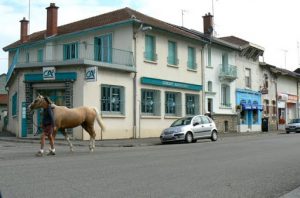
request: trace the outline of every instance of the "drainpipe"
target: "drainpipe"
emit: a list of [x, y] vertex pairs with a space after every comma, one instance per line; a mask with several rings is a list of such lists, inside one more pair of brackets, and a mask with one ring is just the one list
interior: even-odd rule
[[[205, 114], [206, 113], [205, 98], [205, 67], [206, 69], [204, 59], [205, 55], [204, 51], [208, 46], [208, 44], [206, 44], [202, 47], [201, 54], [201, 71], [202, 75], [201, 73], [202, 81], [202, 114]], [[210, 113], [212, 113], [211, 111]]]
[[297, 118], [299, 118], [299, 81], [297, 81], [297, 101], [296, 106]]
[[[133, 137], [135, 140], [136, 136], [136, 127], [137, 129], [136, 122], [137, 124], [136, 120], [137, 116], [136, 107], [137, 101], [136, 103], [137, 97], [136, 99], [137, 93], [136, 94], [137, 90], [137, 81], [136, 83], [137, 77], [137, 70], [134, 74], [133, 81], [133, 115], [134, 113], [133, 118]], [[136, 65], [136, 35], [138, 33], [134, 32], [133, 33], [134, 47], [133, 62], [135, 69], [137, 68]]]
[[276, 114], [277, 112], [276, 118], [277, 116], [276, 123], [276, 130], [278, 130], [278, 123], [279, 119], [278, 114], [279, 116], [278, 107], [278, 97], [277, 82], [277, 76], [275, 76], [275, 91], [276, 95], [275, 93], [276, 100], [275, 98], [276, 104]]

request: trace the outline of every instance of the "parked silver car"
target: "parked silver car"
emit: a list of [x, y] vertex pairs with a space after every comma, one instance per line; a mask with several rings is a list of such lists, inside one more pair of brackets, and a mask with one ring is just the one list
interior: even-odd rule
[[285, 131], [286, 129], [286, 133], [293, 132], [300, 132], [300, 118], [295, 118], [297, 119], [292, 119], [286, 126]]
[[160, 136], [160, 139], [162, 143], [164, 143], [174, 141], [180, 141], [184, 140], [188, 143], [195, 142], [199, 139], [206, 138], [210, 139], [215, 142], [218, 138], [218, 134], [216, 126], [213, 120], [207, 116], [203, 115], [197, 115], [195, 116], [190, 116], [181, 118], [173, 122], [171, 126], [163, 131]]

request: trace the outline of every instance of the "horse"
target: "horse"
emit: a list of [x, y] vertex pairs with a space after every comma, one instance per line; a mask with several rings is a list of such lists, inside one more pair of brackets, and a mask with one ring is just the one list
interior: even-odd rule
[[105, 127], [103, 122], [96, 107], [91, 107], [83, 106], [76, 108], [68, 108], [64, 106], [58, 106], [51, 102], [51, 100], [47, 97], [43, 96], [39, 94], [35, 99], [28, 107], [29, 113], [33, 110], [45, 107], [50, 100], [54, 116], [54, 128], [53, 135], [54, 139], [59, 128], [61, 131], [68, 143], [71, 151], [73, 151], [73, 146], [67, 133], [65, 130], [67, 128], [73, 128], [81, 125], [83, 129], [87, 131], [90, 136], [90, 140], [89, 147], [90, 151], [93, 152], [95, 147], [95, 139], [96, 135], [94, 125], [96, 119], [98, 124], [104, 132]]

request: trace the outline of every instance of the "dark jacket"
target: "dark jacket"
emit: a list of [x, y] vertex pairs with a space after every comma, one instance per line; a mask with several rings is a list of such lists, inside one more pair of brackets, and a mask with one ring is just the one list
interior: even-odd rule
[[48, 105], [48, 108], [44, 109], [43, 110], [43, 123], [42, 121], [43, 126], [50, 125], [54, 126], [54, 117], [52, 109], [51, 110], [51, 105]]

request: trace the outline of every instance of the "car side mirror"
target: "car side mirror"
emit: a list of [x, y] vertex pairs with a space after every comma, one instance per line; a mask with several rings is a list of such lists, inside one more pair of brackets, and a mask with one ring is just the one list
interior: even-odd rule
[[193, 122], [193, 126], [196, 126], [200, 124], [199, 122], [195, 122], [194, 124]]

